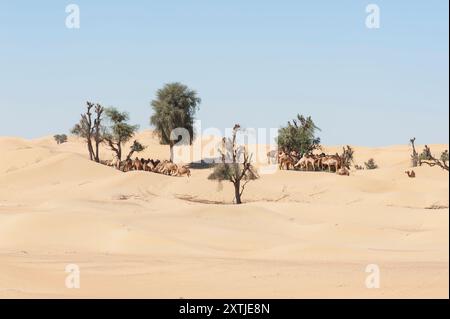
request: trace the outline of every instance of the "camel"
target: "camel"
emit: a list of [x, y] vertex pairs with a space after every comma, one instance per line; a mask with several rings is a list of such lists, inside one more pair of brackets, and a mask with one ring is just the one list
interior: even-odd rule
[[148, 158], [147, 160], [143, 160], [144, 171], [152, 172], [156, 172], [156, 168], [157, 166], [160, 162], [159, 160], [155, 160]]
[[306, 170], [309, 170], [309, 166], [311, 165], [313, 171], [315, 171], [315, 164], [316, 160], [314, 156], [312, 155], [304, 155], [304, 156], [306, 163]]
[[175, 164], [171, 162], [167, 163], [166, 162], [165, 168], [166, 166], [167, 174], [168, 175], [176, 175], [178, 170], [178, 166]]
[[133, 164], [133, 168], [136, 170], [143, 170], [143, 165], [142, 161], [138, 158], [136, 157]]
[[307, 162], [305, 157], [303, 157], [293, 166], [296, 168], [298, 168], [303, 169], [307, 167]]
[[267, 158], [269, 166], [271, 164], [272, 164], [276, 163], [278, 159], [278, 152], [276, 150], [272, 150], [267, 153]]
[[405, 172], [408, 176], [410, 178], [415, 178], [416, 176], [415, 171], [413, 170], [409, 171], [405, 171]]
[[342, 167], [338, 169], [336, 173], [339, 175], [344, 176], [350, 176], [350, 173], [348, 169], [344, 166], [342, 166]]
[[331, 172], [331, 167], [334, 167], [336, 172], [340, 167], [340, 161], [339, 157], [335, 155], [330, 156], [326, 155], [328, 156], [323, 157], [321, 162], [322, 168], [323, 171], [324, 167], [324, 166], [328, 166], [328, 171]]
[[127, 172], [132, 170], [134, 165], [132, 160], [130, 159], [128, 159], [124, 161], [119, 163], [119, 170], [120, 168], [123, 172]]
[[187, 175], [185, 176], [189, 177], [191, 176], [191, 173], [188, 167], [186, 166], [182, 166], [178, 168], [177, 173], [176, 175], [179, 176]]
[[279, 158], [279, 167], [280, 171], [284, 167], [287, 169], [285, 170], [289, 170], [289, 167], [294, 166], [294, 163], [291, 157], [284, 153], [282, 153], [282, 154]]

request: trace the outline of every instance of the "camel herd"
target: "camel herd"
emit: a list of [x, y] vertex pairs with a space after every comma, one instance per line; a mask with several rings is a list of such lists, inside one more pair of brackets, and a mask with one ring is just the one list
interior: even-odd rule
[[111, 160], [101, 161], [101, 163], [108, 166], [113, 167], [124, 172], [134, 171], [144, 171], [151, 172], [173, 176], [185, 176], [190, 177], [191, 175], [190, 169], [184, 165], [178, 165], [170, 161], [166, 160], [161, 161], [157, 160], [140, 158], [136, 158], [133, 160], [129, 158], [123, 161], [115, 160]]
[[327, 155], [323, 153], [318, 155], [312, 154], [307, 154], [300, 156], [297, 152], [293, 151], [289, 153], [286, 153], [282, 151], [275, 153], [272, 151], [267, 154], [269, 164], [272, 162], [277, 161], [280, 170], [284, 169], [288, 170], [292, 168], [295, 169], [299, 169], [309, 171], [322, 171], [326, 170], [329, 172], [335, 172], [339, 175], [349, 176], [349, 171], [344, 162], [343, 158], [337, 154], [335, 155]]

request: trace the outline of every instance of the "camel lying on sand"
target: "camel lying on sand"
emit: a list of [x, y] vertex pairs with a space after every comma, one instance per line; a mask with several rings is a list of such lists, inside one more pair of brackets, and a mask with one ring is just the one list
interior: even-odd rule
[[129, 158], [123, 161], [108, 160], [104, 160], [100, 161], [101, 164], [114, 167], [124, 172], [128, 172], [133, 170], [151, 172], [163, 174], [173, 176], [181, 176], [185, 175], [189, 177], [191, 176], [191, 172], [187, 166], [180, 166], [170, 161], [166, 160], [162, 161], [158, 160], [140, 158], [136, 158], [133, 160]]
[[344, 166], [343, 166], [336, 171], [336, 172], [338, 175], [345, 176], [350, 176], [350, 173], [348, 169]]
[[415, 178], [416, 176], [415, 172], [413, 171], [415, 170], [410, 170], [412, 171], [405, 171], [405, 172], [408, 176], [410, 178]]

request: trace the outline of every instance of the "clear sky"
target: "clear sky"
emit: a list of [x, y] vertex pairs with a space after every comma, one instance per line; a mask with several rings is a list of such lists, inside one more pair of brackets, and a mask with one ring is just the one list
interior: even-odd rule
[[[407, 143], [410, 137], [416, 136], [419, 143], [449, 143], [449, 86], [448, 0], [406, 1], [319, 0], [315, 1], [285, 0], [225, 0], [103, 1], [99, 0], [45, 1], [0, 0], [0, 135], [33, 137], [66, 132], [77, 122], [87, 100], [129, 111], [133, 123], [140, 124], [141, 129], [149, 129], [150, 105], [156, 90], [168, 82], [179, 81], [198, 91], [203, 101], [198, 115], [203, 127], [228, 128], [237, 122], [246, 127], [278, 127], [299, 113], [312, 116], [322, 131], [320, 135], [324, 144], [352, 144], [372, 146]], [[65, 6], [72, 2], [80, 7], [80, 29], [67, 29]], [[370, 2], [380, 6], [380, 29], [368, 29], [365, 24], [367, 14], [365, 8]]]

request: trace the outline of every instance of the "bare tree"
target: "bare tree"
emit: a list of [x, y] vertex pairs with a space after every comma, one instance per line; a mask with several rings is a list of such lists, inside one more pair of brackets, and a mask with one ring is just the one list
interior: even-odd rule
[[[103, 136], [102, 115], [105, 109], [99, 104], [95, 104], [90, 102], [86, 102], [87, 106], [86, 113], [82, 114], [79, 123], [75, 125], [71, 132], [71, 133], [76, 135], [85, 139], [87, 146], [89, 154], [90, 159], [97, 162], [100, 162], [99, 153], [99, 146], [103, 140]], [[94, 108], [95, 115], [95, 119], [93, 119], [92, 109]], [[95, 144], [95, 150], [94, 148], [93, 141]]]
[[95, 143], [95, 151], [94, 158], [96, 162], [100, 162], [99, 153], [99, 146], [103, 141], [103, 129], [101, 123], [102, 119], [102, 115], [104, 111], [104, 109], [100, 104], [96, 104], [95, 107], [96, 119], [95, 117], [93, 128], [93, 135]]
[[86, 113], [82, 114], [79, 123], [77, 123], [71, 131], [72, 134], [76, 135], [85, 139], [87, 146], [89, 154], [90, 160], [94, 160], [95, 156], [93, 147], [92, 142], [93, 130], [92, 115], [91, 111], [94, 106], [94, 104], [90, 102], [87, 102], [87, 109]]
[[413, 167], [417, 167], [419, 162], [419, 155], [416, 150], [415, 147], [415, 142], [416, 138], [414, 137], [410, 139], [410, 142], [412, 146], [413, 152], [411, 156], [411, 160], [412, 164]]
[[235, 202], [237, 204], [242, 204], [241, 198], [246, 186], [249, 181], [259, 178], [257, 173], [251, 164], [251, 154], [250, 157], [245, 147], [237, 145], [236, 140], [237, 133], [240, 129], [240, 125], [236, 124], [233, 129], [232, 139], [223, 138], [222, 143], [222, 147], [219, 151], [221, 154], [222, 163], [218, 164], [208, 179], [222, 181], [229, 181], [234, 184]]
[[348, 145], [345, 147], [343, 147], [343, 152], [340, 156], [342, 166], [344, 166], [348, 169], [350, 169], [350, 166], [354, 159], [354, 150]]

